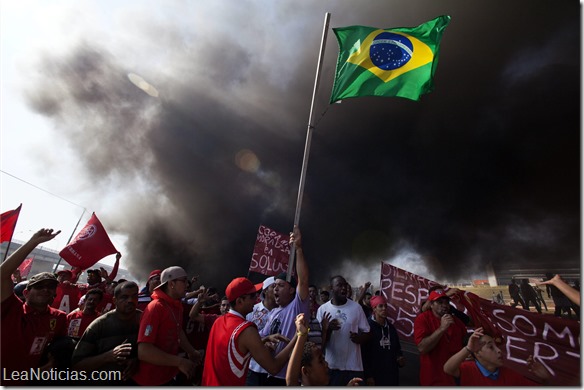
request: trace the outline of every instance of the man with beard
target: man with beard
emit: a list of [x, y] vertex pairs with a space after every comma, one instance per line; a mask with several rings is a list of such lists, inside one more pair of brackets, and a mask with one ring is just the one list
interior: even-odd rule
[[317, 318], [323, 328], [323, 344], [325, 351], [325, 357], [330, 369], [330, 386], [344, 386], [355, 377], [363, 379], [363, 365], [361, 355], [361, 344], [367, 341], [369, 337], [370, 327], [363, 310], [358, 303], [348, 299], [349, 285], [343, 276], [338, 275], [331, 278], [331, 300], [320, 306], [317, 312]]
[[142, 312], [137, 309], [138, 286], [135, 282], [127, 281], [117, 285], [114, 291], [114, 299], [115, 309], [110, 311], [99, 317], [88, 326], [75, 348], [72, 359], [72, 369], [78, 371], [105, 371], [121, 373], [118, 381], [96, 382], [92, 384], [113, 385], [125, 385], [136, 384], [130, 379], [138, 369], [137, 348], [137, 336]]
[[[266, 324], [260, 334], [262, 338], [275, 334], [281, 334], [291, 340], [296, 333], [295, 319], [298, 314], [303, 313], [307, 319], [310, 315], [308, 292], [309, 278], [308, 266], [305, 259], [302, 246], [301, 233], [299, 227], [294, 225], [294, 231], [290, 235], [290, 243], [296, 246], [296, 269], [298, 280], [298, 285], [292, 276], [288, 283], [285, 271], [275, 277], [274, 288], [274, 296], [277, 307], [270, 311]], [[258, 378], [248, 378], [247, 385], [265, 386], [285, 386], [286, 382], [286, 365], [276, 374], [272, 376], [267, 374], [258, 374]], [[278, 342], [275, 347], [275, 354], [280, 353], [286, 345], [282, 342]]]
[[30, 372], [30, 368], [35, 368], [39, 367], [41, 357], [47, 346], [52, 340], [60, 336], [66, 336], [66, 314], [62, 311], [50, 307], [55, 295], [58, 282], [53, 273], [45, 272], [32, 276], [29, 280], [26, 288], [23, 292], [25, 297], [25, 304], [13, 293], [13, 285], [11, 276], [14, 272], [26, 258], [39, 244], [49, 241], [58, 235], [60, 231], [53, 233], [53, 229], [41, 229], [19, 248], [0, 265], [1, 332], [1, 352], [0, 367], [2, 371], [8, 373], [8, 377], [3, 376], [2, 385], [22, 385], [27, 383], [30, 377], [12, 377], [13, 372]]
[[420, 353], [420, 386], [455, 386], [454, 378], [444, 372], [443, 367], [446, 361], [463, 347], [463, 340], [466, 334], [466, 327], [460, 319], [450, 314], [450, 299], [443, 290], [435, 290], [429, 294], [430, 309], [418, 315], [414, 323], [414, 339]]

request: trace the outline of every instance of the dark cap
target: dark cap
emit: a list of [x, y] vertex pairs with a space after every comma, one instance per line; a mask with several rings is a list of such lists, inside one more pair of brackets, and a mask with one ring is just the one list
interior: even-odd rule
[[[282, 280], [287, 281], [287, 273], [285, 272], [283, 272], [275, 276], [275, 280], [281, 279]], [[296, 288], [297, 284], [296, 280], [295, 280], [294, 276], [291, 275], [290, 281], [288, 283], [294, 288]]]
[[72, 271], [68, 269], [63, 269], [65, 270], [59, 270], [61, 271], [57, 272], [57, 275], [66, 274], [68, 274], [72, 276], [73, 275]]
[[47, 272], [43, 272], [33, 276], [28, 280], [27, 289], [28, 290], [29, 290], [35, 285], [42, 282], [47, 281], [54, 282], [56, 288], [59, 282], [53, 273]]
[[98, 269], [91, 269], [86, 271], [87, 274], [94, 273], [99, 275], [97, 276], [101, 276], [101, 271]]

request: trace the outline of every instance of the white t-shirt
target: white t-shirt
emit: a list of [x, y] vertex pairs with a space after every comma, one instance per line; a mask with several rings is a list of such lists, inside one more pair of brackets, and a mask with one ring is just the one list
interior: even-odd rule
[[344, 305], [336, 306], [329, 301], [319, 307], [317, 314], [318, 321], [322, 323], [322, 318], [326, 312], [331, 313], [331, 320], [338, 319], [341, 326], [339, 330], [330, 332], [330, 338], [326, 345], [325, 358], [330, 368], [345, 371], [363, 371], [363, 366], [361, 356], [361, 349], [360, 344], [355, 343], [350, 340], [350, 332], [357, 333], [359, 330], [366, 333], [370, 331], [370, 327], [366, 318], [363, 310], [359, 304], [349, 299]]

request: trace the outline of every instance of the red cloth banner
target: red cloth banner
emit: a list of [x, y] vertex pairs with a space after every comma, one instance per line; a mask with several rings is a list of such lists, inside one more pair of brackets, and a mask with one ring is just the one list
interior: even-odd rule
[[118, 252], [112, 243], [97, 216], [93, 213], [91, 217], [85, 226], [78, 234], [73, 241], [60, 251], [59, 255], [73, 267], [78, 267], [82, 269], [88, 269], [104, 257]]
[[[535, 379], [527, 369], [526, 360], [531, 355], [545, 366], [553, 376], [549, 384], [560, 386], [573, 386], [580, 385], [580, 322], [554, 317], [553, 315], [541, 314], [494, 303], [469, 292], [464, 292], [453, 296], [452, 301], [459, 309], [464, 308], [476, 327], [482, 326], [488, 334], [501, 339], [499, 346], [505, 359], [505, 366], [513, 369], [529, 378]], [[388, 302], [389, 316], [402, 339], [413, 342], [413, 327], [414, 321], [428, 295], [428, 288], [438, 283], [382, 262], [381, 273], [381, 289]]]
[[22, 204], [16, 209], [5, 212], [0, 215], [0, 243], [7, 241], [11, 241], [16, 225], [22, 205]]
[[290, 253], [289, 235], [280, 233], [263, 225], [260, 225], [250, 264], [249, 271], [257, 272], [269, 276], [274, 276], [283, 272], [287, 272]]

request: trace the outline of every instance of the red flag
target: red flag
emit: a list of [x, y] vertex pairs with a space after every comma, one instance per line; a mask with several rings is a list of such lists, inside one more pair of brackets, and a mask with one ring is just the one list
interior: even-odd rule
[[[28, 276], [32, 267], [33, 259], [35, 258], [29, 258], [24, 260], [18, 268], [17, 270], [19, 271], [21, 277], [24, 279]], [[14, 275], [12, 278], [14, 282], [15, 280]]]
[[289, 236], [275, 231], [265, 226], [260, 225], [250, 264], [249, 271], [257, 272], [269, 276], [274, 276], [283, 272], [287, 272], [290, 253]]
[[94, 212], [91, 217], [83, 229], [78, 234], [72, 242], [62, 249], [59, 255], [72, 266], [83, 269], [87, 269], [95, 264], [101, 259], [107, 256], [118, 252], [110, 240], [108, 235]]
[[22, 204], [16, 209], [5, 212], [0, 215], [0, 242], [11, 241], [19, 215], [21, 208]]

